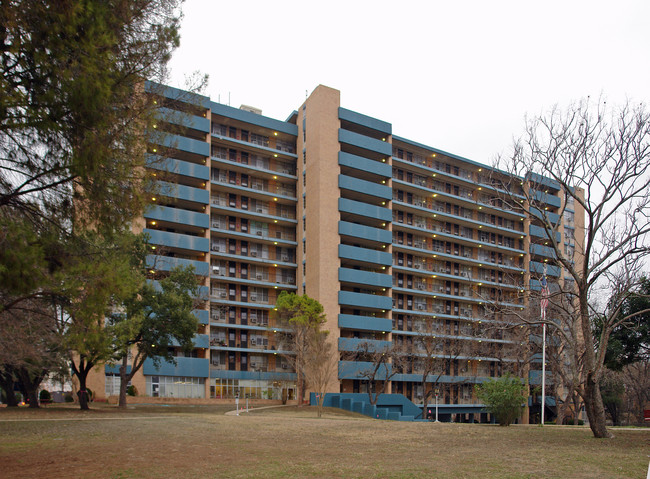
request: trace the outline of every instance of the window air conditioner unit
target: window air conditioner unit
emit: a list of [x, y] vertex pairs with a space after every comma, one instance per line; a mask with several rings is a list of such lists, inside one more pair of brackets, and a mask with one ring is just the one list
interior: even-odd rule
[[261, 274], [257, 274], [256, 277], [257, 280], [261, 280], [263, 279], [263, 275]]
[[289, 261], [289, 257], [287, 256], [282, 256], [282, 261], [287, 262]]
[[425, 289], [425, 285], [421, 284], [419, 286], [418, 284], [418, 289], [423, 290]]
[[263, 209], [261, 208], [257, 208], [256, 211], [258, 213], [263, 213]]
[[262, 236], [263, 232], [262, 231], [258, 231], [256, 233], [258, 236]]
[[288, 281], [289, 284], [293, 284], [295, 283], [295, 279], [293, 278], [289, 278]]
[[253, 301], [257, 301], [257, 297], [256, 295], [252, 295], [251, 293], [250, 298], [250, 300]]
[[418, 304], [417, 307], [418, 310], [424, 310], [424, 305], [420, 304]]
[[257, 251], [251, 251], [250, 255], [253, 257], [257, 257], [258, 254]]
[[[255, 338], [251, 338], [250, 342], [251, 344], [252, 345], [256, 345], [256, 340]], [[251, 365], [254, 366], [254, 364]]]
[[415, 264], [414, 267], [416, 269], [420, 269], [421, 267], [421, 265], [419, 264]]
[[219, 292], [219, 297], [222, 298], [226, 298], [226, 294], [225, 292], [221, 292], [220, 294]]
[[256, 315], [255, 317], [251, 317], [250, 322], [253, 324], [257, 324], [258, 321]]
[[287, 364], [282, 364], [282, 369], [288, 369], [288, 368]]

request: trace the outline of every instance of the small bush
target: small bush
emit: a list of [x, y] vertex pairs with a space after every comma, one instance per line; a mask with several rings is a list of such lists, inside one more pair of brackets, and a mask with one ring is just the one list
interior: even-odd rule
[[45, 389], [44, 389], [40, 391], [39, 395], [39, 399], [42, 401], [51, 401], [51, 395], [49, 391]]
[[71, 403], [74, 402], [74, 398], [73, 398], [72, 394], [68, 393], [66, 393], [64, 397], [64, 401], [67, 403]]
[[127, 395], [132, 396], [137, 396], [137, 391], [134, 385], [129, 385], [127, 388]]
[[521, 380], [508, 374], [495, 380], [489, 379], [477, 388], [477, 396], [485, 405], [487, 410], [494, 415], [501, 426], [508, 426], [521, 415], [525, 401], [524, 394], [524, 386]]
[[23, 397], [21, 393], [19, 392], [15, 392], [15, 396], [16, 400], [19, 404], [23, 401]]

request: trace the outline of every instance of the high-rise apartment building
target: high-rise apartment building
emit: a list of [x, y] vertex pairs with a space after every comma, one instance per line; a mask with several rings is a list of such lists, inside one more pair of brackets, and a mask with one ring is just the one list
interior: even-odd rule
[[[165, 157], [160, 159], [157, 145], [151, 145], [151, 173], [161, 180], [161, 188], [141, 222], [152, 243], [151, 263], [159, 274], [178, 264], [194, 264], [210, 306], [196, 312], [200, 325], [192, 355], [178, 353], [177, 365], [165, 364], [158, 368], [149, 360], [133, 383], [142, 395], [176, 397], [232, 397], [277, 398], [295, 395], [295, 376], [278, 339], [279, 329], [271, 312], [281, 290], [309, 295], [324, 304], [330, 341], [335, 341], [340, 372], [329, 388], [334, 392], [364, 392], [360, 375], [364, 363], [353, 355], [361, 343], [378, 348], [395, 343], [413, 352], [411, 360], [390, 380], [390, 391], [403, 394], [417, 403], [423, 397], [422, 362], [427, 354], [446, 359], [444, 369], [426, 378], [434, 386], [447, 413], [474, 412], [473, 384], [511, 368], [535, 368], [534, 362], [524, 364], [521, 345], [528, 342], [528, 332], [505, 331], [498, 326], [506, 309], [526, 314], [530, 289], [538, 289], [541, 273], [564, 280], [539, 221], [526, 212], [522, 191], [533, 188], [545, 215], [557, 215], [563, 205], [560, 185], [546, 178], [528, 176], [517, 181], [490, 167], [392, 134], [391, 124], [341, 107], [339, 91], [320, 85], [286, 121], [271, 119], [252, 107], [235, 108], [171, 88], [164, 88], [158, 99], [164, 106], [159, 129], [175, 129], [164, 141]], [[566, 252], [575, 248], [574, 232], [583, 215], [568, 204], [569, 210], [559, 231]], [[116, 370], [107, 366], [103, 377], [95, 377], [95, 387], [109, 395], [116, 391]], [[433, 352], [418, 351], [418, 339], [427, 334], [444, 338]]]

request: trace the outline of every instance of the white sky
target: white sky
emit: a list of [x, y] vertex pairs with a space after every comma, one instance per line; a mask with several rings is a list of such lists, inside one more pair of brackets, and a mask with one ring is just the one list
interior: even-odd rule
[[604, 94], [609, 104], [630, 100], [650, 103], [650, 0], [593, 0], [501, 1], [497, 0], [439, 1], [332, 0], [310, 1], [185, 0], [180, 46], [171, 60], [171, 86], [185, 87], [185, 77], [197, 70], [211, 77], [204, 93], [216, 101], [238, 107], [243, 103], [263, 109], [264, 115], [283, 120], [304, 101], [306, 92], [322, 84], [341, 90], [341, 106], [392, 123], [394, 134], [488, 164], [497, 153], [507, 151], [514, 137], [522, 133], [525, 114], [536, 115], [557, 104], [563, 106], [582, 97]]

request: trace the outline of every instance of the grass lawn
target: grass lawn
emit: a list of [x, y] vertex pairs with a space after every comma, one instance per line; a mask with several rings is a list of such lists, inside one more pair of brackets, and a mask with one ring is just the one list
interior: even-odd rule
[[328, 409], [323, 419], [316, 419], [315, 409], [291, 407], [261, 410], [238, 416], [223, 415], [232, 406], [156, 406], [138, 405], [125, 411], [109, 406], [93, 405], [93, 410], [84, 412], [65, 406], [49, 406], [43, 410], [0, 409], [0, 477], [43, 478], [91, 477], [96, 478], [176, 478], [301, 477], [406, 478], [413, 477], [474, 478], [645, 478], [650, 460], [650, 431], [617, 428], [614, 439], [595, 440], [588, 429], [526, 426], [503, 428], [497, 426], [462, 424], [406, 423], [374, 420], [335, 409]]

